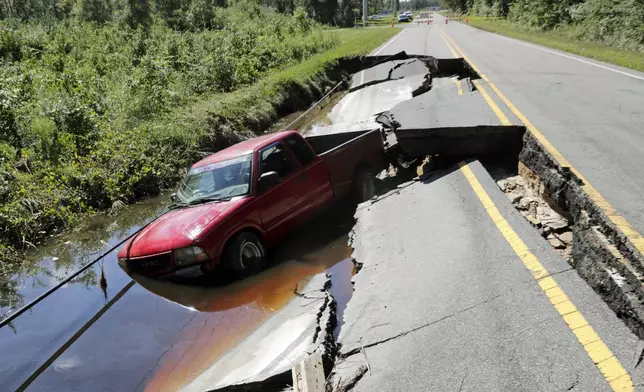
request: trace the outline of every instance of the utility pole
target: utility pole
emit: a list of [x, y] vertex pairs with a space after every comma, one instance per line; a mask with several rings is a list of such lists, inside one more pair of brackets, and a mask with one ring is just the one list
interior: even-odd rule
[[363, 27], [366, 27], [367, 13], [367, 0], [362, 0], [363, 16], [362, 14], [363, 23]]
[[397, 0], [393, 0], [393, 15], [395, 19], [397, 16]]

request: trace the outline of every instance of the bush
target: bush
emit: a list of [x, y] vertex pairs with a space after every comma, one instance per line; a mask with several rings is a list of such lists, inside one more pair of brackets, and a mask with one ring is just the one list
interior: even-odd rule
[[603, 43], [622, 48], [638, 50], [644, 50], [644, 3], [637, 0], [626, 0], [617, 2], [604, 0], [588, 0], [571, 8], [570, 12], [573, 23], [570, 29], [573, 35], [580, 39]]

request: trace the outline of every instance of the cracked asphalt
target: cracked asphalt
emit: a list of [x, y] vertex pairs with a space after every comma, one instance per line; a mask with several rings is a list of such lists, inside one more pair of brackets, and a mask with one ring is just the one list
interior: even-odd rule
[[[446, 33], [462, 51], [545, 136], [563, 155], [608, 201], [640, 233], [644, 233], [644, 206], [641, 202], [642, 189], [644, 189], [644, 133], [641, 128], [644, 121], [644, 73], [531, 44], [473, 28], [462, 23], [450, 22], [446, 25], [442, 16], [436, 14], [431, 25], [412, 25], [397, 39], [385, 47], [379, 54], [386, 55], [405, 50], [409, 53], [431, 55], [444, 58], [461, 57], [451, 52], [438, 31]], [[510, 111], [503, 109], [512, 122], [513, 117]]]
[[[364, 266], [354, 278], [354, 294], [344, 313], [344, 322], [339, 338], [341, 359], [336, 364], [336, 378], [348, 378], [362, 366], [370, 368], [352, 390], [366, 391], [611, 391], [609, 385], [572, 332], [490, 218], [458, 166], [435, 174], [424, 181], [412, 182], [358, 207], [355, 217], [353, 258]], [[642, 381], [641, 368], [635, 366], [643, 348], [638, 339], [577, 274], [538, 234], [513, 207], [483, 166], [477, 161], [470, 164], [471, 169], [504, 218], [553, 277], [630, 374], [634, 385]]]

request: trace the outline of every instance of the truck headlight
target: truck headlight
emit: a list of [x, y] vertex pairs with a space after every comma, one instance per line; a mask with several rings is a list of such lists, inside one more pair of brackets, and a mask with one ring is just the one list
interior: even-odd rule
[[127, 258], [118, 258], [118, 265], [123, 268], [127, 267], [126, 266], [126, 264]]
[[183, 266], [203, 262], [209, 259], [207, 253], [201, 248], [197, 246], [193, 246], [185, 248], [177, 249], [173, 251], [174, 257], [174, 261], [176, 266]]

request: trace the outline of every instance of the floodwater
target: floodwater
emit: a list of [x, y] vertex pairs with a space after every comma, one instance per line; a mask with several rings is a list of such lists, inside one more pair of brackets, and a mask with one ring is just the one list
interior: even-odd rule
[[[268, 320], [279, 316], [282, 309], [302, 291], [306, 290], [310, 280], [349, 256], [347, 235], [353, 225], [353, 207], [341, 206], [304, 227], [271, 252], [271, 267], [256, 276], [235, 282], [197, 280], [194, 285], [180, 284], [134, 276], [134, 282], [117, 266], [115, 250], [78, 278], [64, 286], [6, 327], [0, 329], [0, 345], [4, 354], [0, 358], [0, 383], [5, 391], [29, 386], [29, 390], [123, 390], [175, 391], [188, 385], [242, 342]], [[100, 215], [73, 232], [56, 238], [32, 254], [24, 270], [14, 278], [18, 285], [14, 296], [27, 303], [83, 265], [122, 240], [163, 211], [168, 196], [162, 196], [130, 207], [117, 217]], [[268, 364], [276, 354], [260, 347], [250, 352], [238, 352], [238, 358], [265, 357]], [[108, 285], [104, 292], [99, 282], [102, 273]]]
[[[19, 389], [80, 391], [93, 390], [150, 391], [201, 390], [269, 375], [274, 371], [283, 370], [302, 358], [316, 328], [319, 296], [310, 297], [309, 292], [318, 293], [328, 276], [332, 283], [331, 292], [337, 303], [338, 335], [344, 309], [353, 292], [351, 277], [355, 270], [349, 258], [348, 234], [353, 226], [354, 207], [340, 205], [286, 238], [281, 246], [271, 251], [271, 267], [256, 276], [233, 283], [225, 279], [203, 280], [180, 284], [127, 275], [117, 266], [116, 251], [112, 251], [100, 262], [0, 330], [0, 384], [3, 390]], [[7, 314], [32, 300], [82, 266], [113, 247], [163, 212], [168, 202], [167, 194], [129, 207], [116, 216], [98, 215], [70, 233], [56, 237], [30, 254], [25, 266], [14, 276], [0, 276], [0, 315]], [[348, 95], [342, 91], [333, 94], [318, 107], [291, 126], [311, 134], [334, 132], [326, 125], [355, 120], [339, 116], [338, 106], [349, 114], [348, 103], [368, 89]], [[282, 129], [302, 113], [296, 113], [279, 121], [270, 131]], [[395, 100], [410, 93], [404, 87], [394, 86]], [[373, 114], [370, 108], [361, 108], [358, 112]], [[393, 95], [381, 85], [382, 94]]]

